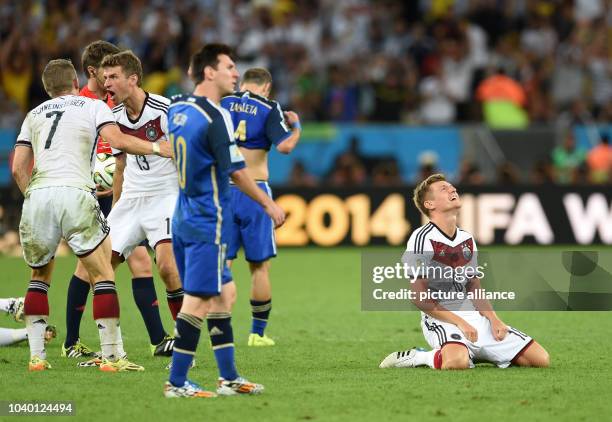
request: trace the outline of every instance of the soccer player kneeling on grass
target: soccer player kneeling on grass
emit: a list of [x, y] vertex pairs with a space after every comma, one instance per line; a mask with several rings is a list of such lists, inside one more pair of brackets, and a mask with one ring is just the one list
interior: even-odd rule
[[[93, 313], [99, 331], [102, 353], [101, 370], [110, 372], [123, 371], [142, 371], [143, 367], [132, 363], [120, 355], [118, 348], [122, 342], [119, 321], [119, 305], [111, 262], [111, 246], [108, 238], [109, 228], [96, 200], [92, 171], [97, 135], [101, 135], [112, 147], [136, 154], [154, 153], [168, 157], [172, 155], [168, 143], [152, 143], [121, 133], [109, 108], [102, 101], [78, 96], [79, 90], [77, 75], [72, 63], [66, 60], [52, 60], [45, 67], [42, 78], [45, 89], [52, 99], [45, 102], [28, 113], [17, 139], [13, 164], [13, 175], [19, 188], [25, 196], [19, 230], [25, 261], [33, 270], [25, 298], [24, 309], [30, 352], [29, 369], [34, 372], [51, 368], [46, 358], [45, 337], [49, 313], [48, 292], [53, 270], [55, 253], [61, 239], [65, 239], [86, 269], [93, 285]], [[29, 170], [34, 160], [35, 165], [31, 175]]]
[[416, 280], [413, 289], [421, 297], [421, 293], [432, 292], [460, 292], [464, 295], [441, 295], [445, 300], [426, 299], [413, 302], [422, 310], [421, 325], [425, 339], [433, 350], [415, 348], [390, 354], [380, 364], [380, 368], [428, 366], [437, 369], [466, 369], [474, 366], [473, 361], [486, 361], [505, 369], [512, 364], [520, 366], [545, 367], [549, 366], [549, 355], [543, 347], [527, 335], [501, 321], [486, 299], [468, 301], [460, 298], [481, 288], [478, 278], [455, 277], [451, 280], [439, 277], [453, 272], [435, 270], [463, 267], [465, 271], [453, 273], [468, 274], [467, 268], [475, 268], [477, 264], [477, 247], [471, 234], [457, 227], [457, 218], [461, 205], [461, 200], [455, 188], [440, 174], [434, 174], [420, 183], [415, 190], [413, 199], [418, 209], [430, 219], [429, 223], [415, 230], [409, 239], [404, 261], [428, 270], [419, 272], [428, 276]]

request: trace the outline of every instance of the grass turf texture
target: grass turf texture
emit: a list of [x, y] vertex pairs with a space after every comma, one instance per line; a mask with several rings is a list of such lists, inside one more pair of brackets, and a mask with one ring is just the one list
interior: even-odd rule
[[[418, 345], [426, 346], [420, 330], [418, 313], [360, 312], [360, 249], [315, 249], [285, 250], [272, 263], [273, 297], [272, 319], [267, 333], [278, 342], [273, 348], [248, 348], [246, 344], [250, 323], [248, 270], [240, 258], [233, 270], [238, 286], [238, 301], [233, 314], [233, 321], [238, 367], [241, 374], [267, 387], [260, 397], [234, 397], [199, 400], [170, 400], [162, 398], [162, 386], [168, 375], [164, 368], [169, 358], [151, 358], [144, 326], [133, 300], [127, 268], [123, 265], [117, 276], [125, 348], [132, 360], [145, 366], [145, 373], [108, 374], [91, 368], [76, 368], [76, 360], [60, 358], [60, 344], [64, 336], [65, 300], [67, 284], [75, 264], [74, 258], [58, 258], [49, 294], [51, 310], [50, 322], [58, 326], [59, 336], [48, 348], [48, 358], [54, 370], [33, 374], [27, 371], [28, 343], [0, 348], [0, 400], [21, 401], [74, 401], [78, 420], [184, 420], [188, 418], [230, 420], [237, 417], [261, 420], [430, 420], [475, 421], [485, 416], [490, 420], [600, 420], [610, 414], [610, 400], [605, 398], [612, 389], [612, 371], [605, 357], [612, 346], [610, 334], [611, 313], [547, 312], [508, 312], [501, 315], [504, 320], [531, 335], [547, 348], [552, 358], [552, 367], [547, 369], [510, 368], [505, 370], [479, 365], [477, 369], [459, 372], [434, 371], [427, 368], [379, 370], [377, 365], [390, 352]], [[1, 274], [0, 297], [24, 295], [30, 272], [21, 259], [0, 257]], [[197, 355], [197, 367], [191, 371], [190, 378], [212, 389], [217, 373], [207, 334], [203, 331]], [[98, 347], [98, 336], [92, 320], [90, 296], [82, 325], [82, 341], [93, 347]], [[171, 332], [172, 324], [161, 281], [156, 277], [158, 296], [166, 330]], [[8, 317], [0, 316], [0, 326], [20, 327]]]

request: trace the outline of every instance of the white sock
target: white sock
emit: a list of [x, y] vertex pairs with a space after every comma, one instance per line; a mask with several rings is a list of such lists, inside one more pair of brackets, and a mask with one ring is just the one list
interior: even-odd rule
[[27, 334], [30, 348], [31, 359], [32, 357], [37, 356], [42, 359], [46, 359], [46, 352], [44, 339], [48, 321], [48, 315], [26, 315], [25, 317]]
[[10, 306], [13, 301], [15, 301], [15, 299], [13, 298], [0, 298], [0, 311], [7, 313], [9, 312]]
[[123, 343], [121, 330], [120, 326], [117, 327], [119, 334], [119, 342], [117, 345], [117, 354], [118, 358], [122, 358], [126, 356], [127, 355], [125, 351], [124, 352], [124, 347]]
[[5, 346], [9, 345], [23, 341], [27, 339], [27, 329], [23, 328], [24, 329], [14, 329], [0, 328], [0, 346]]
[[120, 357], [119, 352], [119, 344], [122, 344], [120, 327], [119, 326], [119, 318], [103, 318], [95, 320], [99, 330], [100, 342], [103, 358], [113, 361]]
[[435, 353], [440, 349], [433, 349], [429, 351], [417, 351], [415, 357], [414, 362], [415, 360], [415, 366], [429, 366], [430, 368], [434, 368], [434, 359]]

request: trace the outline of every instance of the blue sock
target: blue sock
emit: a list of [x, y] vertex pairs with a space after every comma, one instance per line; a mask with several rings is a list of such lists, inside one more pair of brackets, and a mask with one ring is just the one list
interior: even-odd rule
[[80, 325], [90, 289], [90, 284], [75, 275], [73, 275], [70, 281], [67, 295], [66, 318], [66, 338], [64, 344], [65, 347], [69, 347], [75, 344], [79, 337]]
[[177, 334], [172, 357], [172, 365], [169, 380], [175, 386], [182, 387], [187, 379], [187, 374], [191, 365], [199, 340], [203, 320], [190, 314], [178, 313], [176, 323], [176, 330]]
[[251, 305], [252, 309], [252, 324], [251, 333], [257, 334], [263, 337], [265, 329], [267, 325], [271, 309], [271, 299], [266, 301], [262, 301], [250, 300]]
[[233, 334], [231, 323], [231, 315], [226, 312], [220, 312], [216, 313], [209, 313], [207, 316], [207, 323], [212, 346], [219, 371], [221, 377], [227, 380], [235, 380], [238, 376], [237, 370], [235, 364]]
[[166, 335], [161, 319], [159, 309], [157, 297], [154, 284], [152, 277], [132, 278], [132, 287], [134, 299], [144, 321], [152, 345], [157, 345], [163, 340]]

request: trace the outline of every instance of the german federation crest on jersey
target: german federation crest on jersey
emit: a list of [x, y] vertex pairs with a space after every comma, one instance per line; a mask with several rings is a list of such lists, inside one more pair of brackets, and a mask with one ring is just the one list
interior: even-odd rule
[[122, 132], [139, 138], [145, 140], [145, 139], [149, 141], [154, 142], [161, 138], [164, 134], [161, 125], [161, 116], [154, 119], [147, 122], [142, 126], [137, 128], [133, 128], [119, 122], [120, 127]]
[[473, 242], [471, 238], [455, 246], [451, 246], [445, 243], [432, 240], [430, 240], [433, 248], [433, 260], [445, 265], [455, 268], [464, 266], [470, 262], [473, 250]]
[[161, 129], [158, 129], [159, 125], [157, 125], [158, 127], [154, 125], [149, 125], [151, 126], [146, 127], [145, 132], [146, 138], [152, 142], [157, 140], [160, 136]]
[[[178, 189], [178, 185], [176, 168], [172, 159], [151, 154], [147, 155], [137, 155], [127, 154], [122, 196], [128, 198], [165, 194], [176, 193]], [[167, 110], [170, 101], [166, 98], [158, 95], [146, 93], [144, 104], [139, 116], [135, 120], [129, 117], [125, 105], [121, 104], [112, 110], [122, 132], [149, 142], [167, 142], [168, 124]]]

